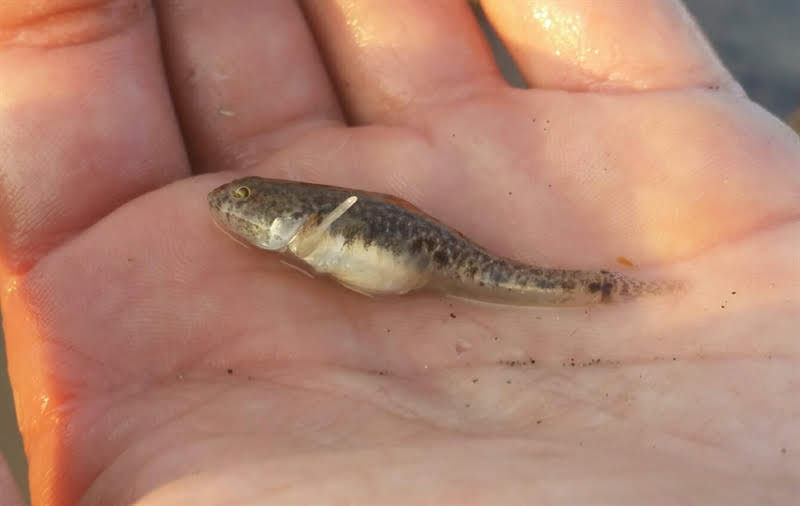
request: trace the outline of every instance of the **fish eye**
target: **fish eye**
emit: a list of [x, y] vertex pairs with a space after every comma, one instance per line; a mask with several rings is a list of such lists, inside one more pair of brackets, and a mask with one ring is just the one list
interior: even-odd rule
[[250, 196], [251, 192], [250, 188], [246, 186], [242, 186], [233, 191], [232, 196], [236, 199], [244, 199]]

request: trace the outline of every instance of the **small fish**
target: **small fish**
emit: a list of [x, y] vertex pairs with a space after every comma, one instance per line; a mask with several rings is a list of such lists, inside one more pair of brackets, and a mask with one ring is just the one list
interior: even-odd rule
[[627, 300], [645, 295], [669, 294], [680, 290], [682, 285], [676, 282], [641, 281], [610, 271], [550, 269], [528, 265], [495, 255], [403, 200], [393, 196], [338, 187], [257, 177], [246, 177], [221, 186], [209, 193], [208, 201], [215, 222], [236, 238], [260, 248], [293, 256], [307, 264], [315, 273], [329, 275], [347, 288], [366, 295], [404, 294], [421, 289], [438, 291], [451, 296], [479, 301], [512, 305], [571, 306]]

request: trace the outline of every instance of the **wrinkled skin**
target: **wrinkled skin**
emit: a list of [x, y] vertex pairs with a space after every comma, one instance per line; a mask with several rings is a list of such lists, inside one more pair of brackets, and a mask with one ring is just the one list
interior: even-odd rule
[[[670, 1], [610, 2], [600, 11], [588, 0], [486, 0], [484, 6], [531, 89], [513, 89], [503, 83], [468, 8], [460, 3], [322, 0], [303, 3], [254, 1], [112, 2], [99, 6], [66, 0], [46, 3], [6, 2], [2, 17], [0, 129], [2, 306], [13, 387], [29, 460], [33, 502], [38, 505], [215, 504], [789, 504], [800, 483], [798, 336], [800, 325], [800, 144], [795, 134], [746, 98], [706, 45], [680, 5]], [[354, 187], [398, 195], [501, 254], [548, 266], [653, 270], [687, 279], [695, 288], [682, 298], [587, 309], [510, 309], [429, 297], [367, 299], [325, 281], [308, 279], [264, 252], [241, 247], [212, 226], [205, 197], [209, 190], [244, 173]]]

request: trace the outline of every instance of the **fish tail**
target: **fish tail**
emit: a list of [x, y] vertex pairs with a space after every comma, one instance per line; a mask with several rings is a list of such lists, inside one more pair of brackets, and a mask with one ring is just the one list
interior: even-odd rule
[[666, 280], [640, 280], [616, 272], [606, 271], [547, 269], [522, 264], [504, 259], [495, 259], [487, 267], [477, 272], [462, 272], [455, 278], [440, 278], [434, 283], [445, 291], [461, 298], [494, 303], [531, 306], [577, 306], [621, 302], [651, 296], [664, 296], [681, 292], [686, 289], [682, 282]]

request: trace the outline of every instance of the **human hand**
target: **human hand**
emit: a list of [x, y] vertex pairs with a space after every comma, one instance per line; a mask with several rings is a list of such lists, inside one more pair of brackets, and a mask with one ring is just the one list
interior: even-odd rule
[[[33, 13], [24, 1], [5, 8], [0, 71], [4, 85], [0, 120], [2, 301], [12, 382], [30, 463], [33, 504], [253, 504], [333, 503], [390, 504], [633, 504], [665, 502], [789, 503], [800, 475], [797, 380], [800, 268], [800, 143], [792, 132], [743, 96], [679, 5], [668, 1], [608, 2], [598, 11], [588, 0], [483, 2], [532, 89], [510, 89], [502, 80], [467, 6], [459, 2], [365, 2], [328, 0], [304, 3], [310, 26], [293, 2], [162, 2], [152, 12], [144, 1]], [[206, 205], [207, 191], [244, 173], [375, 190], [403, 197], [497, 253], [542, 266], [611, 268], [619, 257], [692, 284], [684, 297], [611, 306], [563, 309], [487, 307], [422, 296], [369, 300], [327, 281], [306, 279], [263, 251], [243, 249], [213, 227]]]

